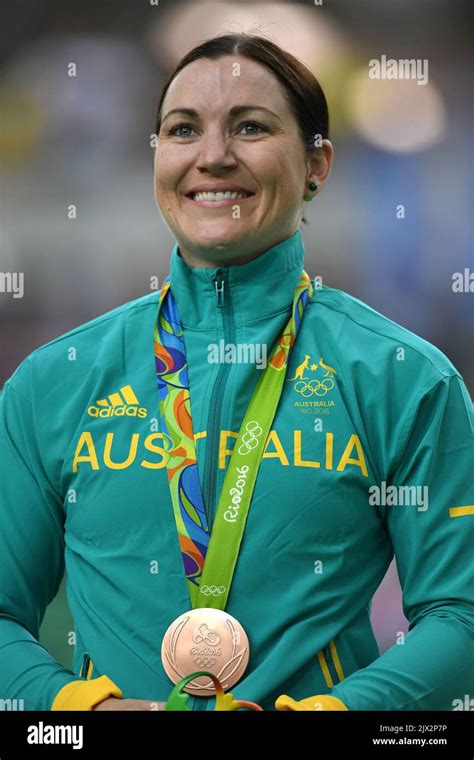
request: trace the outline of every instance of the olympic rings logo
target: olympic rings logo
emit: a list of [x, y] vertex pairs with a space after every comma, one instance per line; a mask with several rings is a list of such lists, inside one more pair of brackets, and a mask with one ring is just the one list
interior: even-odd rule
[[225, 587], [223, 586], [216, 587], [215, 585], [210, 586], [205, 585], [200, 588], [200, 593], [209, 596], [219, 596], [225, 592]]
[[195, 661], [197, 665], [198, 666], [204, 669], [208, 669], [208, 668], [213, 666], [216, 662], [216, 659], [211, 657], [195, 657]]
[[258, 445], [258, 437], [263, 433], [261, 426], [255, 420], [251, 420], [246, 425], [246, 431], [242, 437], [242, 442], [238, 450], [239, 454], [246, 455]]
[[321, 381], [315, 380], [311, 380], [308, 382], [301, 380], [295, 383], [294, 390], [301, 394], [305, 398], [311, 397], [312, 395], [323, 396], [334, 388], [335, 384], [333, 378], [328, 378]]

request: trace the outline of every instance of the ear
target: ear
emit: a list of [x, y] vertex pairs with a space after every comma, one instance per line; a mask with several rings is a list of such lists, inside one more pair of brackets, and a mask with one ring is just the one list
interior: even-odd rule
[[334, 157], [334, 149], [332, 144], [328, 139], [324, 139], [321, 146], [315, 149], [307, 164], [308, 167], [306, 181], [306, 185], [305, 200], [309, 201], [314, 197], [315, 193], [308, 190], [309, 182], [313, 181], [317, 183], [319, 189], [315, 192], [319, 192], [330, 175]]

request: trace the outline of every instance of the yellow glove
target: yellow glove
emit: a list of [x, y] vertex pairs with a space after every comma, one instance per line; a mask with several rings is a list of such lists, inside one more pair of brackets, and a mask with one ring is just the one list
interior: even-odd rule
[[280, 695], [275, 702], [275, 706], [277, 710], [284, 711], [347, 711], [348, 709], [342, 701], [335, 697], [328, 695], [318, 695], [310, 697], [297, 701], [286, 695]]

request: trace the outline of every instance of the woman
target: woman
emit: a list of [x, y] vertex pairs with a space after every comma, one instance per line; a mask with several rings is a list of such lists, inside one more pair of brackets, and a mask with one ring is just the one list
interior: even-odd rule
[[[210, 39], [186, 55], [165, 85], [159, 106], [155, 160], [156, 201], [176, 240], [163, 289], [111, 311], [32, 352], [5, 385], [1, 399], [1, 551], [0, 694], [24, 699], [26, 709], [162, 709], [173, 685], [183, 674], [216, 668], [236, 699], [252, 700], [268, 710], [448, 710], [471, 689], [474, 670], [474, 589], [471, 556], [474, 531], [472, 403], [460, 373], [438, 349], [344, 292], [327, 286], [315, 287], [304, 270], [304, 246], [299, 228], [304, 202], [313, 199], [328, 177], [333, 157], [325, 96], [311, 73], [293, 57], [264, 38], [239, 34]], [[395, 553], [410, 633], [380, 657], [370, 623], [369, 604]], [[63, 669], [37, 642], [39, 624], [61, 581], [65, 561], [68, 577], [68, 599], [78, 635], [72, 670]], [[209, 680], [201, 677], [190, 688], [192, 709], [212, 710], [216, 701]], [[400, 504], [401, 493], [413, 498]]]

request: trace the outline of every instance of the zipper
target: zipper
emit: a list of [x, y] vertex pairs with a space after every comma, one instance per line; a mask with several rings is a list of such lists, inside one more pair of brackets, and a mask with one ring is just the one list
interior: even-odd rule
[[[212, 391], [210, 402], [210, 408], [207, 423], [206, 459], [203, 482], [203, 494], [204, 506], [210, 531], [211, 531], [215, 513], [216, 490], [220, 431], [220, 423], [225, 385], [231, 366], [224, 362], [220, 367]], [[225, 288], [229, 271], [225, 269], [218, 269], [214, 280], [216, 304], [221, 311], [223, 320], [225, 343], [234, 342], [235, 332], [232, 303], [229, 288]], [[193, 697], [192, 709], [198, 711], [206, 711], [210, 698]]]
[[[203, 492], [204, 506], [211, 531], [216, 509], [216, 489], [218, 465], [218, 457], [220, 433], [220, 421], [222, 409], [225, 385], [231, 368], [229, 363], [221, 363], [210, 399], [210, 409], [207, 424], [206, 462], [203, 483]], [[222, 310], [225, 344], [235, 342], [235, 326], [233, 318], [233, 307], [229, 288], [225, 286], [228, 282], [228, 269], [217, 269], [214, 281], [217, 308]]]
[[215, 280], [214, 280], [217, 304], [220, 308], [224, 306], [225, 293], [224, 292], [224, 280], [223, 276], [219, 273]]
[[90, 657], [88, 653], [84, 653], [83, 658], [82, 666], [80, 672], [80, 677], [84, 677], [88, 680], [89, 680], [87, 674], [89, 668], [90, 662]]

